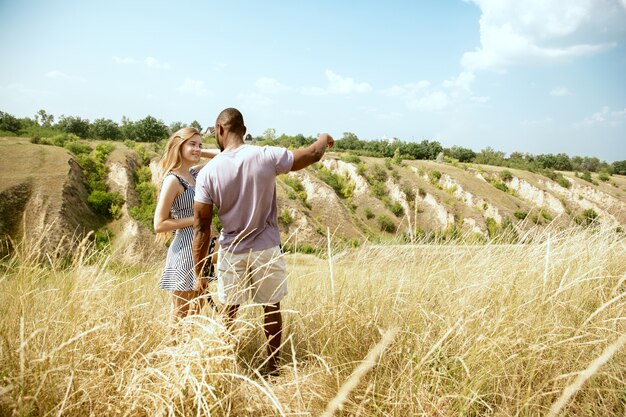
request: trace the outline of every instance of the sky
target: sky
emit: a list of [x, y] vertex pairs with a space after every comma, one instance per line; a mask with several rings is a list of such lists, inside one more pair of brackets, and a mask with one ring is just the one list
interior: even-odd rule
[[487, 147], [506, 152], [553, 153], [597, 157], [608, 162], [626, 159], [626, 0], [515, 0], [331, 1], [142, 1], [0, 1], [0, 110], [21, 117], [32, 117], [41, 108], [54, 115], [78, 116], [89, 119], [108, 118], [120, 122], [123, 115], [135, 121], [151, 114], [167, 123], [199, 121], [203, 127], [213, 124], [218, 113], [227, 106], [241, 109], [249, 132], [255, 137], [271, 127], [279, 134], [314, 136], [325, 131], [337, 138], [350, 131], [362, 139], [398, 138], [405, 141], [437, 140], [445, 147], [462, 146], [478, 151]]

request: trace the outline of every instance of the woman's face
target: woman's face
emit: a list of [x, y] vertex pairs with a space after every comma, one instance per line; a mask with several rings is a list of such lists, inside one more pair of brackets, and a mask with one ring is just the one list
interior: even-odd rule
[[199, 161], [201, 159], [202, 139], [201, 135], [195, 135], [191, 137], [191, 138], [184, 142], [181, 148], [181, 156], [184, 160], [189, 161], [194, 163]]

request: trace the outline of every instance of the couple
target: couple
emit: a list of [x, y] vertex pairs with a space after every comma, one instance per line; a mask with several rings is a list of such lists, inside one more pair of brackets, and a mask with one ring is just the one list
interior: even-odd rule
[[[174, 232], [174, 239], [169, 249], [160, 288], [173, 291], [173, 316], [175, 320], [195, 312], [193, 300], [203, 295], [207, 284], [207, 277], [202, 274], [204, 263], [212, 261], [208, 256], [211, 243], [213, 210], [215, 209], [222, 225], [217, 259], [218, 299], [224, 305], [228, 325], [231, 326], [240, 305], [251, 297], [264, 308], [264, 328], [268, 341], [268, 370], [275, 374], [278, 364], [278, 352], [281, 342], [282, 319], [280, 311], [280, 302], [287, 293], [286, 268], [281, 255], [276, 202], [276, 175], [302, 169], [320, 160], [326, 149], [334, 144], [333, 137], [323, 132], [311, 146], [291, 151], [280, 147], [245, 145], [243, 138], [246, 132], [242, 114], [237, 109], [227, 108], [220, 113], [215, 122], [215, 137], [221, 152], [202, 150], [202, 135], [194, 128], [183, 128], [170, 137], [160, 165], [164, 177], [155, 213], [154, 226], [157, 233]], [[198, 165], [201, 156], [212, 158], [204, 167]]]

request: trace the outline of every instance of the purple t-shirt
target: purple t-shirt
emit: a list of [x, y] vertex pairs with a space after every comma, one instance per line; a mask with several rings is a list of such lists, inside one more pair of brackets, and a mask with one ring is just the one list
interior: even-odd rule
[[265, 146], [242, 145], [238, 148], [218, 154], [201, 169], [197, 177], [195, 191], [195, 201], [220, 207], [217, 212], [222, 226], [219, 246], [234, 253], [241, 253], [251, 250], [264, 250], [280, 244], [280, 235], [277, 223], [276, 188], [276, 175], [290, 172], [294, 160], [292, 152], [284, 148]]

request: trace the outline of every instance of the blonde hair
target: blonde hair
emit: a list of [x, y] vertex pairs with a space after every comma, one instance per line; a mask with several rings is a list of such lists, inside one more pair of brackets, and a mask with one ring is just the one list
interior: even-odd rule
[[[163, 181], [169, 172], [179, 169], [182, 164], [182, 160], [181, 149], [183, 144], [188, 140], [197, 135], [202, 138], [201, 134], [196, 128], [190, 127], [186, 127], [180, 129], [170, 136], [166, 145], [164, 154], [158, 164], [158, 181], [157, 202], [159, 197]], [[164, 232], [162, 233], [157, 233], [156, 237], [158, 242], [166, 243], [171, 236], [172, 232]]]

